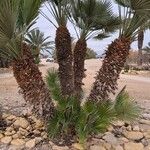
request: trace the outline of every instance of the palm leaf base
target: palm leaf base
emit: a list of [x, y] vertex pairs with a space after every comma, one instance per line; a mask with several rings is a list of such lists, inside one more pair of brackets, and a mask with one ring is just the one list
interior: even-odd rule
[[57, 28], [56, 35], [55, 43], [56, 45], [56, 51], [57, 59], [59, 66], [59, 75], [61, 87], [62, 94], [65, 96], [67, 96], [72, 95], [74, 90], [73, 75], [73, 68], [72, 61], [73, 57], [72, 56], [71, 43], [71, 39], [70, 34], [67, 28], [63, 26], [59, 26], [61, 27]]
[[85, 73], [84, 63], [86, 56], [87, 47], [86, 40], [79, 39], [76, 44], [75, 48], [74, 49], [74, 86], [76, 94], [80, 99], [81, 96], [83, 82], [82, 81], [85, 76], [84, 71]]
[[54, 109], [54, 107], [49, 94], [49, 91], [44, 82], [42, 78], [42, 75], [38, 67], [34, 62], [30, 49], [24, 42], [22, 45], [22, 50], [23, 56], [22, 58], [15, 61], [14, 60], [12, 64], [13, 68], [13, 72], [20, 89], [20, 90], [23, 95], [26, 102], [30, 102], [28, 103], [33, 106], [33, 110], [32, 108], [33, 113], [42, 119], [47, 120], [47, 119], [52, 117]]
[[117, 81], [121, 72], [122, 68], [123, 68], [129, 53], [130, 47], [130, 40], [122, 37], [122, 38], [117, 39], [113, 42], [109, 46], [102, 64], [102, 66], [98, 73], [89, 97], [88, 99], [91, 101], [93, 101], [97, 102], [103, 100], [107, 100], [109, 99], [109, 95], [110, 93], [115, 94], [115, 90], [117, 89]]

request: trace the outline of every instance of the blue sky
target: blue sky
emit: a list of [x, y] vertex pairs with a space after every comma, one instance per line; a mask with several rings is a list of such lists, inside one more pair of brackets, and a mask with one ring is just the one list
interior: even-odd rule
[[[91, 48], [99, 54], [103, 54], [105, 52], [103, 51], [107, 49], [108, 44], [112, 44], [111, 43], [114, 39], [118, 37], [118, 33], [114, 33], [111, 37], [100, 41], [100, 40], [91, 39], [86, 43], [88, 43], [88, 47]], [[54, 40], [55, 36], [56, 28], [49, 22], [43, 17], [40, 15], [38, 20], [36, 26], [39, 27], [40, 30], [45, 33], [45, 36], [51, 36], [51, 40]], [[150, 40], [150, 31], [146, 31], [145, 34], [144, 42], [144, 46], [146, 46]], [[75, 31], [74, 30], [71, 24], [72, 23], [68, 23], [68, 28], [70, 32], [72, 37], [76, 37]], [[117, 10], [117, 5], [113, 3], [113, 8], [112, 8], [115, 13], [117, 13], [118, 9]], [[134, 42], [132, 45], [133, 50], [134, 49], [137, 49], [137, 42]], [[47, 10], [45, 9], [47, 8], [43, 8], [44, 12], [49, 16], [51, 16]], [[51, 17], [50, 17], [50, 18], [54, 19]]]

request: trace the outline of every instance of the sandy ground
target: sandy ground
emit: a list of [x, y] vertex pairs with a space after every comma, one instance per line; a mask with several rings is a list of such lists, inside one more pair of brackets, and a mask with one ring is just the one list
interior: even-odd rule
[[[146, 111], [150, 111], [150, 77], [145, 77], [130, 75], [126, 75], [122, 74], [118, 82], [119, 88], [119, 90], [126, 85], [127, 85], [127, 89], [129, 93], [140, 105], [142, 107], [146, 109]], [[25, 103], [21, 95], [18, 94], [18, 87], [16, 82], [11, 72], [5, 73], [0, 72], [0, 104], [2, 104], [9, 112], [10, 110], [13, 111], [20, 110]], [[94, 81], [94, 77], [101, 66], [101, 61], [97, 59], [98, 60], [92, 59], [94, 60], [87, 60], [86, 63], [86, 67], [87, 71], [86, 73], [87, 77], [84, 80], [85, 86], [83, 87], [85, 92], [86, 97], [87, 96], [92, 86], [92, 84]], [[42, 71], [43, 75], [44, 78], [48, 69], [53, 67], [57, 68], [59, 66], [55, 63], [48, 63], [43, 60], [42, 63], [45, 66], [40, 66], [40, 70]]]

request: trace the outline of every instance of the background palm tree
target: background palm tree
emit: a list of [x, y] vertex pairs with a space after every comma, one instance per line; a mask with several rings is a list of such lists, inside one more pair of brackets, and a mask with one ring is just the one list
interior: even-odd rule
[[66, 8], [69, 1], [70, 0], [49, 0], [45, 3], [44, 3], [46, 8], [48, 8], [47, 10], [50, 12], [57, 24], [57, 25], [53, 22], [51, 20], [44, 12], [41, 12], [42, 15], [56, 27], [56, 36], [55, 40], [56, 50], [57, 61], [59, 65], [59, 75], [61, 86], [61, 90], [63, 95], [66, 96], [72, 95], [74, 90], [73, 75], [73, 67], [72, 62], [73, 60], [71, 46], [71, 37], [69, 32], [67, 28], [67, 23]]
[[[118, 18], [112, 13], [111, 8], [111, 3], [108, 1], [88, 0], [81, 1], [79, 0], [72, 0], [71, 6], [70, 17], [71, 22], [74, 24], [78, 38], [78, 40], [76, 43], [74, 50], [74, 81], [75, 91], [79, 98], [80, 96], [81, 98], [82, 86], [83, 85], [82, 81], [85, 75], [84, 74], [85, 69], [84, 66], [84, 62], [86, 57], [87, 45], [87, 40], [94, 37], [95, 36], [100, 39], [101, 38], [102, 39], [108, 37], [109, 37], [108, 33], [114, 32], [114, 31], [119, 23]], [[77, 31], [79, 28], [79, 32]], [[78, 29], [76, 27], [77, 25]]]
[[46, 119], [51, 117], [53, 113], [54, 107], [49, 94], [49, 91], [46, 86], [42, 78], [41, 72], [40, 72], [38, 67], [35, 65], [34, 60], [32, 56], [30, 46], [28, 45], [24, 42], [25, 38], [24, 37], [25, 35], [36, 21], [41, 4], [41, 0], [1, 0], [0, 3], [0, 52], [1, 56], [9, 58], [12, 62], [13, 72], [17, 82], [26, 101], [30, 103], [33, 107], [32, 111], [37, 115], [42, 118], [46, 120]]
[[147, 31], [145, 30], [150, 29], [150, 21], [148, 20], [144, 26], [144, 29], [142, 26], [143, 30], [139, 29], [138, 38], [138, 61], [137, 62], [138, 66], [141, 66], [142, 64], [142, 60], [143, 62], [142, 57], [142, 51], [144, 39], [144, 31]]
[[137, 60], [138, 66], [140, 66], [142, 65], [142, 50], [144, 39], [144, 31], [139, 30], [138, 37], [138, 62]]
[[38, 29], [33, 29], [35, 30], [32, 30], [28, 33], [27, 33], [25, 41], [30, 45], [32, 52], [33, 55], [35, 59], [36, 60], [34, 61], [38, 63], [40, 60], [39, 55], [41, 54], [41, 50], [43, 52], [48, 52], [50, 55], [51, 53], [50, 51], [54, 49], [54, 43], [53, 41], [49, 41], [50, 36], [44, 37], [44, 33], [42, 32]]
[[148, 0], [130, 0], [126, 1], [122, 0], [115, 0], [119, 5], [118, 4], [120, 18], [122, 21], [122, 23], [120, 27], [120, 32], [119, 36], [120, 37], [115, 40], [109, 45], [105, 55], [101, 69], [99, 71], [95, 81], [89, 97], [88, 99], [96, 102], [109, 99], [109, 94], [111, 93], [115, 94], [115, 90], [117, 89], [117, 81], [119, 77], [119, 75], [122, 69], [123, 68], [129, 53], [131, 43], [137, 38], [139, 28], [143, 28], [145, 23], [146, 23], [150, 16], [150, 1]]

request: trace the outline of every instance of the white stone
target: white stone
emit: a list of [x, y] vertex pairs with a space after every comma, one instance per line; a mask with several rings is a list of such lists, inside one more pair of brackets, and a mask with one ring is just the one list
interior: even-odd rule
[[138, 125], [134, 125], [136, 126], [133, 126], [133, 131], [140, 131], [140, 129]]
[[30, 149], [35, 147], [36, 144], [35, 139], [33, 139], [29, 140], [28, 143], [27, 141], [25, 145], [27, 148], [31, 148]]
[[108, 132], [104, 134], [106, 135], [104, 136], [103, 137], [103, 138], [106, 142], [111, 144], [114, 145], [118, 144], [117, 139], [112, 133]]
[[132, 131], [130, 132], [131, 131], [127, 131], [123, 133], [126, 138], [133, 140], [139, 140], [143, 138], [144, 137], [143, 133], [139, 132]]
[[124, 150], [144, 150], [144, 147], [142, 143], [138, 143], [130, 142], [125, 144], [124, 145]]
[[143, 117], [146, 119], [149, 119], [150, 121], [150, 114], [146, 113], [144, 115], [143, 113]]
[[90, 146], [90, 150], [106, 150], [103, 146], [97, 145], [92, 145], [94, 146]]
[[20, 117], [14, 122], [14, 126], [19, 127], [21, 127], [25, 129], [26, 128], [29, 126], [29, 122], [24, 118]]
[[25, 144], [25, 141], [22, 139], [13, 139], [11, 142], [11, 144], [17, 146], [21, 146]]
[[11, 136], [6, 136], [2, 138], [1, 137], [1, 142], [5, 144], [9, 144], [11, 142], [12, 138]]

